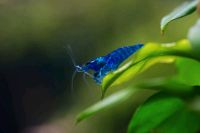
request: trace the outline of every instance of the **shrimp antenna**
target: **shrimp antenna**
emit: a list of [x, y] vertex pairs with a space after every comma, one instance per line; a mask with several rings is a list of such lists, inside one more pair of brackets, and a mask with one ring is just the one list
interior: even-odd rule
[[[72, 50], [70, 46], [71, 45], [67, 45], [67, 47], [63, 47], [66, 49], [69, 56], [75, 68], [76, 68], [76, 64], [73, 54]], [[75, 70], [72, 75], [71, 84], [71, 92], [73, 92], [74, 88], [74, 81], [77, 71]], [[86, 75], [92, 78], [94, 78], [94, 76], [89, 73], [85, 71], [83, 73], [85, 74], [83, 75], [85, 83], [89, 86], [88, 82], [86, 82], [86, 78], [85, 77]]]
[[65, 50], [66, 49], [69, 56], [75, 68], [76, 64], [73, 54], [70, 44], [69, 46], [68, 44], [66, 48], [64, 45]]
[[[76, 63], [74, 58], [72, 50], [70, 46], [71, 45], [67, 45], [67, 47], [63, 47], [67, 50], [69, 56], [70, 56], [72, 62], [75, 67], [76, 67]], [[87, 72], [85, 72], [83, 73], [89, 76], [89, 77], [94, 78], [94, 76]]]
[[72, 75], [71, 82], [71, 92], [73, 92], [74, 88], [74, 80], [77, 72], [75, 70]]
[[[70, 46], [71, 45], [67, 45], [67, 47], [64, 46], [65, 50], [66, 49], [69, 56], [74, 66], [75, 67], [76, 67], [76, 63], [74, 58], [72, 50]], [[74, 81], [77, 71], [75, 70], [72, 75], [71, 82], [71, 92], [73, 92], [74, 88]]]

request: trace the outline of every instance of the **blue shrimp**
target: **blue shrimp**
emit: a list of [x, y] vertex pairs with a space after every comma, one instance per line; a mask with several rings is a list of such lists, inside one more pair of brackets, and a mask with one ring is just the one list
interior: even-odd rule
[[[102, 80], [108, 73], [116, 70], [123, 61], [124, 61], [134, 53], [144, 46], [143, 44], [135, 44], [137, 45], [130, 46], [126, 46], [119, 48], [104, 56], [99, 57], [90, 61], [83, 65], [75, 65], [76, 71], [77, 72], [82, 72], [87, 75], [88, 75], [93, 78], [96, 82], [97, 84], [101, 84]], [[90, 70], [91, 70], [94, 72], [93, 75], [87, 72]]]

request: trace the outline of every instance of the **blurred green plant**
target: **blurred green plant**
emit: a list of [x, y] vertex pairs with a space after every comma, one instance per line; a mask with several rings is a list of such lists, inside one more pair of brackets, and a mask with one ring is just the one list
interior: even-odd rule
[[196, 9], [199, 1], [198, 0], [194, 0], [190, 2], [186, 2], [181, 5], [182, 6], [177, 7], [174, 11], [162, 18], [161, 23], [161, 32], [163, 33], [167, 25], [171, 22], [175, 20], [186, 16], [194, 12]]
[[[146, 43], [144, 47], [135, 55], [134, 59], [131, 59], [117, 70], [108, 74], [103, 80], [101, 88], [103, 98], [106, 92], [110, 88], [118, 87], [126, 85], [127, 87], [107, 97], [83, 111], [77, 117], [77, 123], [97, 113], [98, 112], [111, 107], [125, 101], [134, 96], [135, 93], [144, 89], [156, 90], [157, 93], [151, 96], [142, 104], [137, 109], [130, 121], [127, 133], [145, 133], [150, 132], [163, 133], [167, 132], [174, 133], [180, 132], [187, 133], [197, 133], [200, 129], [200, 110], [194, 110], [192, 107], [194, 97], [199, 97], [200, 93], [200, 56], [196, 48], [195, 50], [193, 45], [196, 45], [200, 46], [200, 42], [198, 38], [193, 41], [193, 36], [199, 36], [199, 32], [195, 32], [189, 33], [189, 40], [185, 39], [171, 43]], [[160, 63], [167, 63], [174, 64], [177, 70], [176, 74], [165, 78], [159, 76], [144, 80], [133, 84], [131, 83], [132, 79], [143, 73], [154, 65]], [[166, 16], [161, 21], [161, 30], [163, 33], [169, 22], [188, 15], [195, 11], [199, 1], [195, 0], [195, 1], [185, 3]], [[197, 25], [193, 29], [199, 28]]]
[[198, 52], [196, 53], [200, 52], [200, 44], [199, 46], [200, 39], [199, 34], [200, 36], [200, 18], [194, 26], [190, 28], [188, 35], [188, 39], [191, 41], [193, 49], [196, 51], [194, 52]]

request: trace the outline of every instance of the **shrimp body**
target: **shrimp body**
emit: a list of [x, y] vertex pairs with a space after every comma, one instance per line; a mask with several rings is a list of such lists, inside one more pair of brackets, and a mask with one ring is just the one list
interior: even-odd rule
[[139, 49], [143, 47], [143, 44], [135, 44], [137, 45], [130, 46], [126, 46], [119, 48], [104, 56], [99, 57], [90, 61], [84, 65], [82, 66], [76, 66], [76, 68], [78, 72], [82, 72], [86, 73], [90, 70], [94, 71], [92, 78], [99, 84], [103, 81], [102, 80], [109, 72], [114, 71], [118, 68], [121, 63], [123, 62], [134, 53], [139, 50]]

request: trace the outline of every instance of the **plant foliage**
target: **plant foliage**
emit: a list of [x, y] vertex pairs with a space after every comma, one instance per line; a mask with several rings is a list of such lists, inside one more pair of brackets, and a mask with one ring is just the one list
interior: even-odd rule
[[195, 11], [197, 7], [199, 1], [198, 0], [194, 0], [190, 2], [186, 2], [181, 5], [182, 6], [177, 7], [174, 11], [162, 18], [160, 28], [161, 26], [161, 32], [163, 33], [166, 28], [167, 25], [171, 22], [175, 20], [186, 16], [189, 15]]
[[[179, 132], [184, 133], [195, 133], [200, 131], [200, 110], [196, 110], [192, 107], [194, 98], [200, 96], [200, 56], [198, 52], [196, 53], [192, 47], [193, 43], [186, 39], [185, 39], [171, 43], [146, 43], [144, 47], [140, 50], [123, 65], [117, 70], [108, 74], [103, 80], [101, 88], [103, 98], [108, 89], [113, 89], [117, 86], [123, 89], [107, 97], [81, 112], [77, 117], [77, 123], [103, 110], [108, 109], [125, 101], [126, 101], [132, 97], [138, 92], [144, 89], [156, 90], [156, 93], [147, 99], [144, 103], [139, 106], [130, 121], [127, 132], [130, 133], [145, 133], [149, 132], [162, 133], [175, 133]], [[169, 63], [174, 65], [177, 71], [173, 76], [164, 78], [156, 77], [148, 79], [135, 83], [130, 82], [133, 78], [137, 78], [140, 74], [144, 74], [149, 68], [158, 63]], [[161, 20], [161, 31], [163, 32], [168, 24], [172, 21], [190, 14], [195, 11], [199, 1], [195, 0], [183, 4]], [[200, 45], [199, 41], [197, 45]]]

